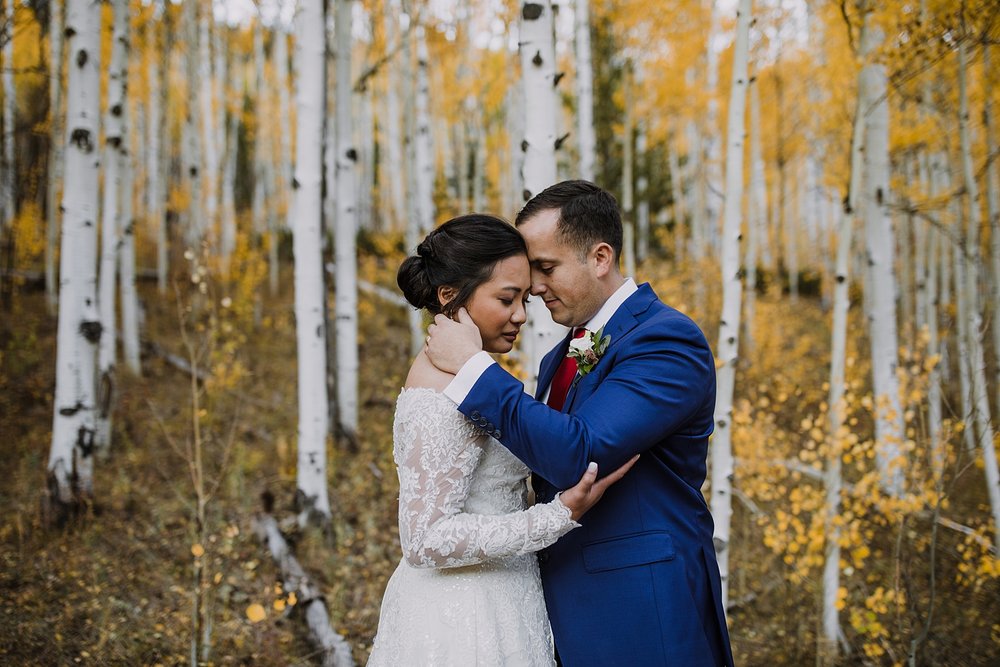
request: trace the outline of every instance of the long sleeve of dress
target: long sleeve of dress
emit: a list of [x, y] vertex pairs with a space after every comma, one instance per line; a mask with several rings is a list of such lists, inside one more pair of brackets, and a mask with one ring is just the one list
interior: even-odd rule
[[396, 431], [394, 449], [400, 484], [399, 525], [401, 544], [405, 559], [412, 566], [422, 568], [444, 568], [471, 565], [490, 559], [534, 552], [553, 544], [557, 539], [579, 525], [571, 519], [570, 510], [558, 500], [505, 514], [491, 515], [465, 513], [464, 509], [473, 475], [482, 457], [487, 436], [477, 430], [456, 411], [450, 401], [444, 400], [443, 410], [441, 401], [412, 410], [400, 422]]

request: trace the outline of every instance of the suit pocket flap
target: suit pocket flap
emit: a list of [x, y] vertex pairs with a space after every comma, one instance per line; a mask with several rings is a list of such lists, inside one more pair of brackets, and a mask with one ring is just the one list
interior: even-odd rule
[[584, 568], [588, 572], [599, 572], [669, 560], [673, 559], [676, 554], [670, 533], [664, 531], [651, 531], [590, 543], [583, 547]]

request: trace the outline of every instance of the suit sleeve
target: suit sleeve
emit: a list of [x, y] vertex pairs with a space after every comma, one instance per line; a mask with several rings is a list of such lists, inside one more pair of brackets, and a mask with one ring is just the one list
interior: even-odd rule
[[686, 434], [705, 436], [711, 432], [715, 392], [715, 367], [712, 355], [696, 325], [688, 322], [680, 327], [650, 327], [629, 337], [614, 360], [614, 366], [590, 396], [570, 414], [555, 411], [525, 394], [522, 383], [497, 365], [487, 368], [459, 407], [461, 412], [472, 419], [488, 422], [500, 431], [499, 440], [531, 469], [559, 488], [569, 488], [580, 479], [589, 461], [596, 461], [603, 473], [611, 472], [636, 454], [645, 451], [671, 434], [695, 428]]

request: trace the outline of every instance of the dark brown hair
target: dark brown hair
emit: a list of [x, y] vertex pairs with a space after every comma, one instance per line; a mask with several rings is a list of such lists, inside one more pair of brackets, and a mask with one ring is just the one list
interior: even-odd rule
[[[408, 257], [401, 265], [397, 274], [397, 283], [408, 302], [416, 308], [425, 309], [433, 314], [444, 313], [450, 317], [469, 300], [477, 287], [489, 280], [497, 263], [511, 256], [528, 254], [524, 240], [514, 227], [501, 218], [484, 214], [470, 214], [449, 220], [433, 231], [417, 246], [416, 255]], [[450, 286], [457, 290], [457, 295], [443, 307], [438, 301], [438, 288], [442, 286]]]
[[529, 200], [515, 217], [515, 225], [519, 226], [541, 211], [555, 209], [559, 210], [557, 229], [561, 239], [573, 246], [582, 254], [586, 254], [596, 243], [606, 242], [613, 248], [615, 262], [620, 257], [623, 245], [623, 232], [621, 214], [617, 201], [613, 195], [594, 184], [583, 180], [568, 180], [550, 186]]

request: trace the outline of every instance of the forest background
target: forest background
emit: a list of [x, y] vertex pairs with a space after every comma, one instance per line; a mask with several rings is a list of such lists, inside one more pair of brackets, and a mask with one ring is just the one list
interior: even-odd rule
[[[717, 354], [720, 392], [705, 495], [711, 503], [737, 664], [985, 665], [1000, 662], [1000, 489], [994, 416], [1000, 408], [1000, 186], [996, 118], [1000, 6], [990, 0], [685, 2], [453, 0], [320, 0], [241, 6], [206, 2], [5, 0], [0, 25], [0, 431], [0, 661], [6, 664], [363, 664], [376, 629], [381, 591], [400, 557], [391, 428], [395, 399], [424, 324], [395, 290], [395, 268], [433, 225], [473, 209], [512, 218], [525, 198], [558, 179], [588, 177], [617, 194], [626, 220], [625, 269], [700, 324]], [[530, 384], [538, 355], [561, 333], [537, 317], [505, 364]]]

